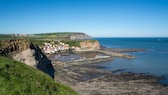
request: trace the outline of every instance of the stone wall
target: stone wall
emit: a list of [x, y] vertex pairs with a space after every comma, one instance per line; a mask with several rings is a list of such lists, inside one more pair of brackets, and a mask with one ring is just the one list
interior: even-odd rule
[[66, 67], [76, 65], [89, 64], [102, 62], [112, 60], [112, 57], [108, 56], [96, 56], [95, 58], [91, 58], [81, 59], [76, 60], [67, 62], [64, 63], [64, 67]]

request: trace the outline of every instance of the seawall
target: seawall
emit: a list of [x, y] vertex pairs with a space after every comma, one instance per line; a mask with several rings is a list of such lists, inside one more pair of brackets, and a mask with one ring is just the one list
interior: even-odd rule
[[103, 62], [112, 60], [112, 57], [110, 56], [97, 56], [94, 58], [92, 58], [80, 59], [72, 61], [70, 61], [63, 63], [64, 67], [67, 67], [76, 65], [89, 64]]
[[117, 57], [121, 57], [131, 59], [136, 58], [134, 56], [127, 54], [114, 52], [110, 52], [105, 50], [97, 50], [97, 52], [105, 54], [110, 56]]

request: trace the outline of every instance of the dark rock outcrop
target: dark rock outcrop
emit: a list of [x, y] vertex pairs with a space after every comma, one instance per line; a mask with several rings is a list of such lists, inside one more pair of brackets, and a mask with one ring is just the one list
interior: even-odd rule
[[25, 40], [16, 39], [14, 40], [0, 40], [0, 55], [6, 56], [10, 56], [11, 53], [20, 52], [24, 50], [29, 48], [31, 44], [30, 42]]
[[51, 60], [50, 60], [45, 56], [46, 55], [42, 53], [41, 49], [37, 46], [36, 47], [33, 45], [30, 47], [35, 50], [35, 58], [37, 62], [37, 64], [36, 68], [37, 68], [42, 71], [48, 74], [53, 78], [54, 78], [54, 72], [55, 72], [53, 67], [51, 63]]

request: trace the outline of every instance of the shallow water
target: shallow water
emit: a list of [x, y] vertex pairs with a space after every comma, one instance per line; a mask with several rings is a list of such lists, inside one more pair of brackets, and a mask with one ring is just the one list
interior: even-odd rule
[[163, 76], [167, 79], [160, 81], [161, 83], [166, 84], [168, 85], [168, 38], [94, 38], [99, 41], [101, 45], [106, 47], [109, 48], [134, 48], [143, 49], [147, 49], [147, 51], [141, 52], [134, 52], [128, 53], [136, 56], [136, 58], [131, 60], [129, 59], [119, 58], [115, 58], [113, 61], [105, 62], [98, 64], [99, 66], [103, 66], [105, 70], [109, 70], [112, 71], [118, 69], [127, 69], [123, 71], [141, 73], [146, 73], [151, 74], [157, 76]]

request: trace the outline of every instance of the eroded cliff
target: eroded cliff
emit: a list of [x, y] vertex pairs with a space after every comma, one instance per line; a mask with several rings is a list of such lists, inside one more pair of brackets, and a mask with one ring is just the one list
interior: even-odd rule
[[23, 62], [24, 63], [32, 67], [37, 68], [42, 71], [48, 74], [52, 77], [54, 77], [54, 70], [52, 66], [51, 61], [44, 55], [39, 47], [34, 45], [29, 41], [20, 39], [16, 39], [18, 40], [0, 40], [0, 55], [2, 56], [6, 56], [11, 58], [17, 61]]
[[80, 46], [81, 50], [95, 50], [100, 49], [100, 45], [98, 41], [96, 40], [88, 40], [80, 42]]
[[74, 33], [74, 34], [69, 36], [70, 40], [76, 40], [87, 39], [91, 39], [91, 36], [88, 35], [84, 33]]

